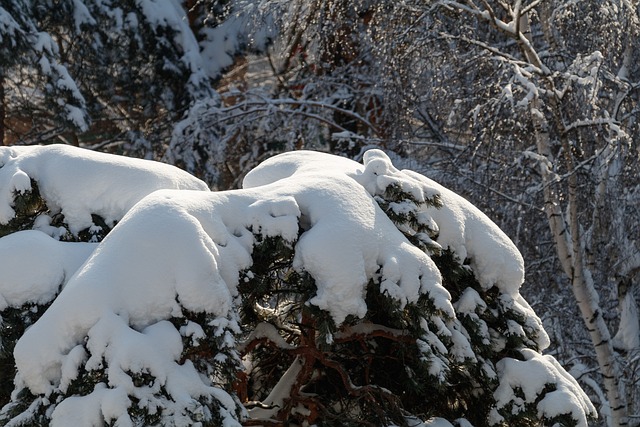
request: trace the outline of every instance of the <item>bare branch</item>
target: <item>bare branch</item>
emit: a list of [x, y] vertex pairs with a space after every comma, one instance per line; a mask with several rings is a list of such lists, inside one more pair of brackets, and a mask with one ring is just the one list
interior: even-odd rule
[[568, 125], [564, 125], [563, 134], [566, 134], [571, 131], [579, 128], [596, 126], [609, 125], [619, 126], [620, 123], [612, 118], [602, 118], [598, 119], [577, 120]]
[[542, 1], [543, 0], [535, 0], [523, 8], [520, 14], [522, 15], [526, 15], [527, 14], [534, 8], [539, 5]]

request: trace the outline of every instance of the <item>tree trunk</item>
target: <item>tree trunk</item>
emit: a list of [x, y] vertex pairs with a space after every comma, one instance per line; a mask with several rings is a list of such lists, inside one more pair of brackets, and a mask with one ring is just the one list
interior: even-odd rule
[[[620, 391], [619, 381], [621, 373], [615, 358], [610, 332], [603, 318], [598, 295], [594, 285], [591, 273], [585, 265], [585, 253], [578, 215], [578, 181], [571, 147], [563, 129], [559, 129], [562, 136], [563, 158], [568, 175], [568, 225], [563, 217], [557, 192], [553, 189], [554, 185], [551, 168], [553, 161], [550, 150], [549, 122], [542, 112], [542, 103], [536, 95], [531, 104], [531, 114], [535, 130], [538, 153], [546, 159], [546, 163], [541, 165], [543, 181], [545, 210], [562, 268], [571, 282], [573, 293], [595, 349], [596, 356], [603, 379], [611, 414], [610, 425], [616, 427], [627, 425], [627, 409], [624, 396]], [[527, 14], [519, 16], [520, 43], [522, 51], [528, 62], [543, 71], [544, 67], [532, 46], [533, 40]], [[562, 126], [561, 115], [554, 98], [550, 98], [551, 108], [556, 118], [555, 122]], [[549, 79], [548, 84], [551, 94], [555, 93], [553, 82]], [[524, 43], [523, 37], [529, 43]]]
[[0, 72], [0, 146], [5, 146], [5, 123], [6, 113], [5, 100], [4, 77]]
[[577, 195], [578, 179], [576, 174], [570, 145], [566, 139], [563, 142], [564, 160], [568, 173], [568, 217], [566, 222], [563, 216], [559, 198], [554, 189], [554, 178], [550, 168], [553, 162], [550, 151], [550, 138], [547, 119], [541, 114], [540, 101], [536, 97], [531, 104], [538, 152], [544, 158], [540, 167], [543, 181], [545, 210], [554, 241], [555, 246], [562, 268], [570, 280], [575, 298], [595, 349], [597, 359], [603, 379], [611, 412], [610, 426], [617, 427], [627, 425], [627, 410], [624, 395], [620, 393], [619, 383], [620, 371], [616, 361], [609, 330], [603, 318], [599, 303], [599, 298], [594, 286], [591, 274], [584, 264], [584, 251], [578, 215], [578, 199]]
[[577, 176], [574, 168], [573, 159], [568, 142], [564, 141], [565, 161], [570, 174], [568, 178], [569, 218], [569, 227], [573, 250], [573, 269], [571, 278], [574, 294], [582, 315], [591, 337], [603, 378], [611, 411], [612, 426], [622, 426], [627, 425], [626, 404], [624, 397], [620, 392], [619, 379], [621, 373], [616, 361], [609, 329], [605, 323], [599, 303], [599, 298], [595, 289], [590, 271], [585, 268], [583, 248], [578, 216], [577, 183]]

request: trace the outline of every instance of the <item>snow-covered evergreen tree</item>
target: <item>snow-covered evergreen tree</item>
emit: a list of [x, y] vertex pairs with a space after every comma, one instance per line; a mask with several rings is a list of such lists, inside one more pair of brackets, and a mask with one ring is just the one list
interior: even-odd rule
[[[551, 356], [540, 354], [549, 343], [540, 321], [518, 291], [524, 280], [523, 259], [513, 244], [493, 223], [469, 202], [421, 175], [396, 169], [384, 153], [374, 149], [364, 155], [364, 164], [323, 153], [300, 151], [270, 158], [246, 176], [242, 190], [219, 192], [159, 189], [135, 203], [102, 242], [73, 259], [82, 262], [50, 307], [22, 336], [15, 345], [16, 389], [0, 414], [3, 425], [228, 425], [359, 425], [365, 422], [383, 426], [585, 425], [595, 410], [576, 382]], [[105, 169], [119, 186], [88, 180], [85, 195], [69, 190], [82, 157], [65, 157], [56, 172], [39, 176], [42, 194], [55, 194], [62, 210], [84, 200], [83, 208], [105, 214], [103, 208], [135, 192], [139, 179], [123, 183], [139, 166], [113, 156]], [[28, 180], [27, 161], [20, 169], [10, 164], [0, 179], [10, 193]], [[14, 294], [40, 293], [26, 282], [10, 287]], [[50, 265], [42, 264], [45, 279], [61, 275]], [[38, 231], [22, 231], [34, 239], [50, 239]], [[1, 290], [6, 301], [10, 290]]]
[[162, 2], [152, 1], [76, 1], [64, 0], [50, 7], [42, 18], [47, 25], [58, 30], [68, 58], [83, 58], [83, 61], [70, 61], [71, 71], [88, 98], [90, 113], [101, 121], [94, 129], [100, 145], [118, 142], [120, 147], [126, 141], [125, 151], [152, 158], [154, 152], [161, 152], [157, 138], [167, 137], [173, 125], [194, 101], [216, 96], [211, 83], [220, 71], [215, 61], [207, 61], [202, 54], [200, 24], [207, 18], [208, 10], [203, 2], [191, 11], [187, 1], [175, 0]]
[[[70, 278], [103, 238], [134, 204], [151, 192], [163, 188], [189, 189], [206, 191], [207, 187], [203, 182], [171, 166], [137, 159], [121, 158], [115, 161], [113, 156], [61, 145], [0, 148], [0, 212], [0, 250], [3, 266], [0, 276], [0, 363], [3, 381], [0, 387], [0, 403], [7, 403], [12, 389], [12, 379], [15, 372], [13, 350], [15, 343], [25, 330], [41, 316]], [[106, 200], [101, 197], [113, 186], [120, 188], [118, 200]], [[74, 173], [67, 175], [61, 172], [72, 165]], [[131, 182], [137, 182], [136, 188], [125, 189]]]

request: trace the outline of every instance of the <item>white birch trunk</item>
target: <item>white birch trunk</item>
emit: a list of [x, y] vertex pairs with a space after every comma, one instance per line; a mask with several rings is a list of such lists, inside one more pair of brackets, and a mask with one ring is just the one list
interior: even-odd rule
[[[541, 92], [537, 91], [529, 104], [532, 119], [534, 126], [543, 184], [544, 207], [559, 260], [563, 270], [571, 282], [572, 289], [595, 350], [596, 356], [603, 379], [610, 411], [609, 427], [627, 426], [627, 407], [625, 399], [620, 389], [621, 372], [615, 357], [610, 332], [602, 316], [598, 295], [588, 268], [578, 216], [578, 179], [570, 146], [567, 140], [563, 141], [564, 159], [554, 159], [551, 154], [550, 123], [539, 97]], [[516, 0], [510, 12], [513, 20], [510, 25], [502, 21], [494, 14], [488, 2], [481, 2], [486, 9], [482, 10], [475, 2], [468, 2], [463, 5], [453, 2], [461, 11], [473, 14], [486, 20], [500, 31], [517, 40], [525, 60], [534, 67], [546, 90], [542, 92], [549, 95], [548, 102], [556, 123], [562, 126], [561, 113], [554, 97], [556, 92], [550, 71], [546, 68], [535, 48], [528, 15], [529, 11], [522, 13], [522, 1]], [[566, 182], [568, 186], [568, 219], [563, 218], [560, 198], [555, 190], [556, 185], [553, 164], [563, 160], [569, 174]], [[547, 37], [551, 35], [549, 24], [549, 11], [543, 7], [542, 25], [547, 27], [543, 31]]]
[[[569, 171], [568, 184], [568, 217], [566, 223], [563, 217], [558, 196], [553, 189], [553, 177], [548, 164], [540, 165], [543, 179], [545, 210], [561, 265], [565, 273], [570, 279], [575, 298], [595, 349], [597, 359], [603, 379], [611, 414], [611, 418], [608, 424], [613, 427], [627, 426], [627, 411], [625, 399], [619, 388], [620, 371], [616, 361], [609, 330], [602, 316], [598, 297], [590, 273], [584, 265], [584, 255], [578, 215], [577, 184], [577, 175], [573, 172], [573, 160], [570, 148], [566, 142], [564, 149], [565, 156], [564, 160]], [[540, 101], [536, 98], [532, 103], [532, 114], [536, 135], [538, 153], [543, 156], [552, 163], [550, 156], [550, 140], [547, 121], [540, 111]]]
[[[598, 296], [590, 272], [585, 264], [585, 255], [578, 215], [578, 199], [577, 195], [578, 181], [575, 171], [571, 147], [566, 139], [563, 142], [564, 162], [568, 172], [568, 224], [563, 218], [559, 199], [553, 189], [553, 182], [548, 163], [542, 167], [545, 210], [556, 248], [563, 270], [570, 280], [575, 298], [595, 349], [596, 356], [603, 379], [611, 414], [608, 425], [615, 427], [628, 425], [626, 402], [619, 383], [621, 372], [616, 361], [610, 332], [603, 318]], [[531, 114], [535, 130], [538, 153], [546, 158], [551, 164], [549, 125], [547, 118], [543, 115], [540, 100], [536, 95], [531, 104]], [[530, 43], [521, 43], [522, 50], [528, 61], [539, 69], [544, 68], [533, 48], [529, 21], [527, 15], [522, 15], [518, 18], [521, 33]], [[551, 97], [550, 102], [558, 123], [562, 123], [560, 114], [553, 104], [555, 100]], [[549, 93], [555, 93], [553, 82], [549, 80]]]

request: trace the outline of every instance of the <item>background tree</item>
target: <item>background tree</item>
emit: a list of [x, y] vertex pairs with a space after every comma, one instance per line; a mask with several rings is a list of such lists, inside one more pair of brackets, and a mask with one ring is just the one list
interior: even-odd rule
[[[29, 125], [15, 119], [29, 115], [34, 120], [42, 120], [44, 129], [64, 127], [82, 131], [87, 130], [89, 124], [85, 100], [70, 74], [61, 57], [60, 47], [52, 35], [40, 26], [37, 15], [41, 9], [28, 0], [12, 0], [4, 3], [0, 9], [0, 94], [0, 144], [10, 143], [12, 133], [21, 131], [14, 128]], [[33, 108], [34, 98], [39, 103], [37, 108]]]
[[[373, 140], [384, 146], [383, 133], [392, 132], [393, 120], [386, 121], [375, 78], [379, 77], [377, 61], [372, 55], [372, 34], [375, 24], [371, 22], [373, 6], [362, 1], [310, 2], [304, 1], [282, 2], [238, 2], [232, 2], [233, 22], [248, 23], [254, 30], [248, 33], [257, 54], [245, 58], [229, 71], [217, 86], [223, 103], [218, 107], [206, 104], [177, 127], [165, 158], [171, 162], [181, 161], [185, 167], [219, 188], [238, 187], [245, 173], [265, 158], [275, 153], [303, 148], [316, 149], [356, 156]], [[220, 141], [215, 145], [216, 153], [201, 155], [203, 151], [211, 150], [213, 139]]]
[[[69, 1], [37, 3], [21, 0], [3, 8], [8, 23], [3, 41], [6, 59], [3, 63], [5, 123], [8, 127], [8, 143], [26, 144], [51, 141], [87, 146], [106, 151], [126, 152], [138, 157], [159, 158], [165, 150], [164, 142], [170, 138], [174, 126], [197, 100], [217, 103], [217, 95], [211, 86], [222, 70], [233, 62], [232, 56], [242, 47], [238, 28], [214, 29], [226, 14], [219, 2], [197, 2], [173, 0], [161, 6], [152, 1]], [[51, 83], [34, 81], [29, 70], [36, 70]], [[74, 98], [79, 111], [72, 110], [73, 102], [56, 94], [60, 92]], [[66, 120], [56, 120], [57, 111], [62, 111]], [[28, 55], [16, 54], [16, 47]]]

